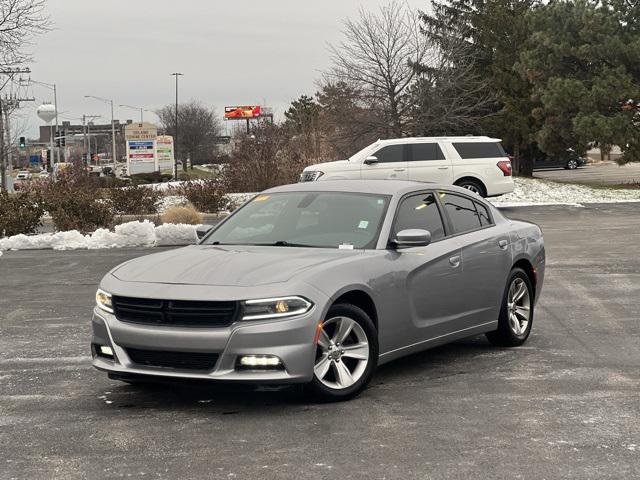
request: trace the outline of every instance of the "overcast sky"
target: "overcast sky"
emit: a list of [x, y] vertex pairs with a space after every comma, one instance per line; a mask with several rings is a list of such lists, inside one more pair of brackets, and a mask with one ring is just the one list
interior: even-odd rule
[[[180, 80], [181, 100], [197, 99], [222, 111], [224, 105], [245, 104], [260, 104], [273, 107], [276, 114], [280, 116], [291, 100], [303, 94], [313, 94], [320, 72], [328, 66], [327, 43], [337, 43], [341, 38], [344, 18], [356, 16], [359, 8], [376, 9], [387, 0], [144, 0], [49, 0], [49, 11], [55, 26], [54, 30], [38, 38], [32, 49], [36, 60], [31, 66], [33, 79], [58, 84], [58, 103], [62, 118], [74, 121], [83, 114], [101, 114], [106, 122], [110, 121], [109, 106], [83, 96], [94, 95], [114, 99], [115, 104], [128, 104], [152, 110], [174, 101], [175, 85], [170, 73], [178, 71], [185, 74]], [[35, 106], [21, 110], [28, 117], [29, 133], [35, 132], [40, 123], [35, 114]], [[53, 96], [44, 87], [34, 87], [33, 94], [37, 99], [36, 106]], [[131, 110], [116, 107], [116, 118], [137, 120], [139, 115]], [[429, 0], [408, 0], [412, 7], [424, 9]], [[145, 120], [155, 120], [155, 116], [147, 112]]]

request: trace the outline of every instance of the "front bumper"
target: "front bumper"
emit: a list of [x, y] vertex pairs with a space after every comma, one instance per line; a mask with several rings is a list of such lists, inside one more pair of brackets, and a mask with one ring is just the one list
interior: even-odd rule
[[[141, 375], [168, 378], [269, 383], [300, 383], [312, 381], [315, 352], [314, 337], [318, 322], [323, 317], [322, 306], [317, 304], [309, 313], [288, 319], [264, 321], [238, 321], [228, 327], [214, 328], [190, 328], [155, 326], [127, 323], [118, 320], [114, 315], [95, 308], [92, 320], [92, 344], [110, 346], [115, 357], [111, 359], [100, 355], [92, 348], [93, 366], [100, 370], [123, 376], [134, 376]], [[133, 363], [126, 349], [174, 352], [207, 353], [219, 355], [211, 371], [146, 366]], [[280, 358], [284, 368], [277, 370], [236, 370], [237, 358], [242, 355], [274, 355]]]

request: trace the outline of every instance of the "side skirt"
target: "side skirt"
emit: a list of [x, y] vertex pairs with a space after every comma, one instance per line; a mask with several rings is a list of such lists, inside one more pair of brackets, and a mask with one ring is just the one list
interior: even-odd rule
[[432, 348], [455, 341], [456, 340], [469, 337], [496, 330], [498, 326], [497, 320], [453, 332], [402, 347], [380, 354], [378, 364], [381, 365], [401, 357], [414, 353]]

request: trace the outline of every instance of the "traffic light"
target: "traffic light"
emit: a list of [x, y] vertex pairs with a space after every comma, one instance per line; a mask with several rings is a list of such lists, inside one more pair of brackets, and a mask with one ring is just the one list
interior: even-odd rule
[[59, 148], [61, 146], [60, 133], [61, 132], [56, 131], [55, 134], [55, 146]]
[[65, 130], [62, 130], [61, 133], [61, 146], [64, 147], [66, 146], [66, 141]]
[[24, 137], [19, 137], [19, 148], [23, 149], [26, 148], [26, 138]]

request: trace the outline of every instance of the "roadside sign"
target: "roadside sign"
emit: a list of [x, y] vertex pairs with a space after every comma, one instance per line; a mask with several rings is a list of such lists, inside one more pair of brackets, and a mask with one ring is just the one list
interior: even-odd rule
[[157, 136], [156, 143], [156, 151], [159, 170], [172, 170], [174, 165], [174, 152], [173, 137], [168, 135]]
[[125, 126], [125, 133], [127, 161], [127, 170], [129, 174], [144, 173], [149, 173], [158, 170], [158, 166], [156, 150], [157, 127], [153, 124], [147, 123], [133, 123]]

